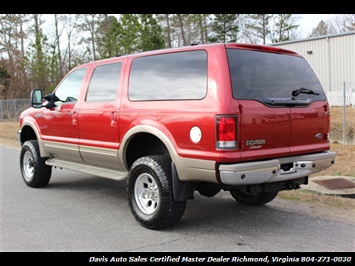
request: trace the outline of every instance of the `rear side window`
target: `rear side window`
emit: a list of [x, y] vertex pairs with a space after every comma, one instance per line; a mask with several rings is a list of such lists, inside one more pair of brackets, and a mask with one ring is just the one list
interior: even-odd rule
[[302, 88], [309, 89], [320, 95], [310, 94], [302, 94], [302, 96], [312, 100], [325, 100], [325, 95], [322, 86], [313, 71], [304, 58], [285, 54], [279, 54], [264, 52], [244, 50], [234, 49], [227, 49], [233, 92], [233, 97], [237, 99], [245, 99], [252, 100], [256, 98], [292, 98], [292, 91]]
[[157, 55], [137, 58], [133, 60], [131, 70], [129, 84], [129, 99], [134, 101], [145, 100], [176, 100], [201, 99], [205, 97], [207, 90], [207, 52], [204, 50], [198, 50], [194, 51], [182, 52]]
[[120, 73], [121, 71], [122, 63], [116, 63], [110, 64], [105, 65], [97, 66], [94, 71], [88, 89], [86, 100], [88, 102], [110, 102], [115, 101], [119, 84]]

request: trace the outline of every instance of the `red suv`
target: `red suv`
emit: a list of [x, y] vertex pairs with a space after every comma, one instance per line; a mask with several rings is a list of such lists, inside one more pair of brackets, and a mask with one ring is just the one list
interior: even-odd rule
[[250, 44], [218, 43], [166, 49], [121, 56], [80, 65], [71, 70], [51, 94], [43, 95], [39, 88], [32, 91], [32, 107], [23, 112], [20, 119], [19, 139], [21, 143], [20, 164], [22, 176], [26, 184], [31, 187], [44, 187], [49, 183], [53, 166], [75, 170], [117, 180], [127, 179], [127, 194], [129, 206], [136, 220], [144, 227], [151, 229], [160, 229], [171, 226], [180, 220], [185, 210], [187, 200], [193, 199], [195, 191], [207, 197], [212, 197], [222, 190], [228, 191], [237, 202], [248, 205], [263, 205], [274, 199], [281, 190], [297, 189], [308, 182], [308, 176], [330, 167], [334, 162], [336, 153], [329, 151], [330, 111], [326, 96], [318, 79], [304, 58], [292, 51], [274, 47]]

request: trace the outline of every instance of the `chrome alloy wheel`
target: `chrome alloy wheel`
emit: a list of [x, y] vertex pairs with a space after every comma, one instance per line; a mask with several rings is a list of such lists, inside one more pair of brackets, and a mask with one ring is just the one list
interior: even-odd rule
[[29, 181], [33, 178], [34, 172], [34, 159], [31, 152], [30, 151], [26, 151], [23, 157], [23, 164], [22, 166], [24, 171], [23, 171], [25, 175], [24, 176], [25, 179]]
[[160, 199], [158, 185], [155, 180], [151, 175], [146, 173], [141, 173], [136, 180], [134, 190], [134, 194], [137, 205], [142, 212], [147, 215], [153, 214], [157, 209], [159, 207]]

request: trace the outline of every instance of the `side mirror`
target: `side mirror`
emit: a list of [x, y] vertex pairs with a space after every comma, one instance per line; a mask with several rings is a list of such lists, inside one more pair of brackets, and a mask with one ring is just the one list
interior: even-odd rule
[[34, 108], [42, 108], [42, 90], [40, 89], [34, 89], [33, 91], [32, 89], [31, 96], [31, 106]]
[[56, 107], [55, 102], [60, 100], [59, 99], [56, 95], [55, 95], [54, 91], [53, 93], [47, 94], [42, 97], [48, 102], [44, 105], [42, 105], [48, 109], [51, 109]]

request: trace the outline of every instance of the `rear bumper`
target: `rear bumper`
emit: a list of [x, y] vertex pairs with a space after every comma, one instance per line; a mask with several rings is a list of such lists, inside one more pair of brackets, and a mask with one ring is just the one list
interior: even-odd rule
[[[234, 164], [223, 164], [219, 165], [219, 173], [220, 179], [223, 184], [236, 186], [269, 183], [291, 180], [311, 175], [329, 168], [335, 162], [336, 153], [331, 151], [327, 151], [321, 153], [281, 158], [263, 161]], [[282, 165], [286, 164], [292, 165], [289, 170], [286, 171], [282, 170]]]

